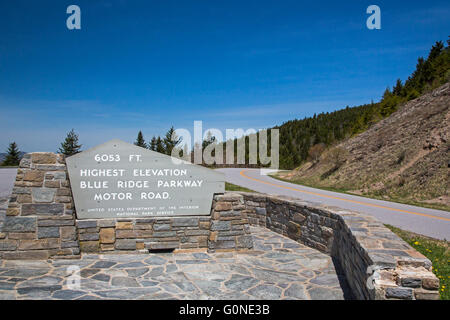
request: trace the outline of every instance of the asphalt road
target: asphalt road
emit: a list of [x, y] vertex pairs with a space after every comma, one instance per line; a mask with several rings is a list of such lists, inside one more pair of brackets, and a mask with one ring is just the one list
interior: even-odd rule
[[371, 215], [377, 218], [382, 222], [388, 224], [407, 230], [435, 238], [450, 240], [450, 212], [431, 209], [362, 197], [312, 188], [285, 182], [272, 178], [266, 175], [261, 175], [260, 169], [224, 168], [226, 169], [216, 169], [225, 173], [227, 182], [242, 186], [258, 192], [276, 195], [283, 195], [298, 198], [304, 200], [361, 212]]
[[15, 168], [0, 168], [0, 199], [7, 198], [11, 193], [15, 179], [17, 171], [17, 169]]

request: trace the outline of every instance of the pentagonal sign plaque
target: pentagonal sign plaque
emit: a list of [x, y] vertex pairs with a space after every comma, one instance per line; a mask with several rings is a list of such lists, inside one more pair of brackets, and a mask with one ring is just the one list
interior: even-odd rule
[[66, 159], [71, 187], [78, 219], [160, 217], [210, 215], [213, 193], [224, 193], [224, 174], [210, 169], [179, 160], [173, 161], [172, 157], [162, 154], [118, 140], [112, 140], [103, 144], [69, 157]]

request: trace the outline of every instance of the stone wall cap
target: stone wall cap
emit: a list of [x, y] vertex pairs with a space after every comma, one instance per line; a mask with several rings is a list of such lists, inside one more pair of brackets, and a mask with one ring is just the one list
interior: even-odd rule
[[218, 201], [235, 201], [242, 200], [244, 196], [238, 193], [233, 193], [225, 192], [227, 193], [215, 195], [215, 199]]

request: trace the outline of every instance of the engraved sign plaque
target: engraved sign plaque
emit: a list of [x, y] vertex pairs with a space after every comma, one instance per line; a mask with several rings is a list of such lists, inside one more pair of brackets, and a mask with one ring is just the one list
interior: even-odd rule
[[118, 140], [112, 140], [103, 144], [69, 157], [66, 160], [76, 211], [78, 219], [119, 218], [160, 217], [210, 215], [213, 193], [223, 193], [225, 188], [224, 174], [213, 170], [184, 161]]

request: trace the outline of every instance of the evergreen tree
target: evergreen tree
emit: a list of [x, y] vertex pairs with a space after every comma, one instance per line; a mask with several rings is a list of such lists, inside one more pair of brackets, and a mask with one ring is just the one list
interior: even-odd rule
[[178, 146], [178, 145], [181, 141], [181, 137], [180, 139], [175, 133], [174, 127], [172, 126], [167, 132], [163, 140], [164, 148], [164, 150], [167, 155], [171, 155], [174, 148]]
[[399, 79], [398, 79], [395, 86], [394, 86], [393, 90], [393, 94], [398, 96], [402, 95], [402, 91], [403, 87], [402, 81]]
[[[209, 130], [206, 134], [206, 136], [202, 142], [202, 153], [204, 152], [205, 148], [209, 146], [209, 145], [213, 145], [213, 147], [215, 147], [216, 141], [216, 137], [212, 135], [212, 134]], [[210, 157], [215, 157], [215, 149], [212, 149], [210, 155], [212, 156]], [[248, 153], [248, 150], [245, 150], [246, 154]], [[247, 148], [247, 144], [246, 142], [246, 146]], [[204, 158], [203, 160], [205, 160]]]
[[431, 49], [427, 60], [431, 61], [437, 58], [442, 52], [444, 48], [444, 45], [442, 41], [437, 41], [432, 47]]
[[157, 141], [156, 137], [154, 136], [153, 136], [150, 143], [148, 147], [149, 147], [150, 150], [155, 151], [156, 151]]
[[80, 152], [82, 150], [80, 150], [82, 145], [78, 144], [78, 136], [75, 132], [73, 128], [67, 135], [64, 141], [64, 142], [61, 143], [61, 147], [59, 148], [58, 152], [67, 156], [70, 156]]
[[137, 138], [134, 144], [137, 146], [144, 148], [147, 148], [147, 144], [146, 144], [145, 140], [141, 131], [139, 131]]
[[158, 135], [158, 138], [156, 140], [156, 150], [154, 151], [161, 153], [165, 153], [165, 150], [164, 145], [162, 140]]
[[392, 94], [389, 87], [387, 87], [383, 94], [383, 98], [382, 99], [384, 100], [389, 98]]
[[208, 130], [206, 138], [202, 141], [202, 150], [203, 150], [209, 145], [216, 142], [216, 137], [212, 135], [213, 134], [209, 131]]
[[4, 160], [2, 165], [7, 166], [15, 166], [19, 165], [20, 159], [20, 151], [19, 151], [16, 143], [15, 142], [11, 142], [13, 143], [10, 143], [7, 151], [7, 154]]

